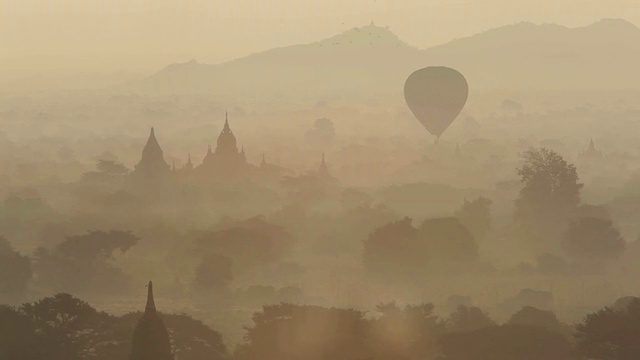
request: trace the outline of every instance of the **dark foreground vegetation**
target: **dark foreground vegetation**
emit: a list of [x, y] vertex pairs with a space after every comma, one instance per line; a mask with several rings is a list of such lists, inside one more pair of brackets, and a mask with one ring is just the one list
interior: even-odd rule
[[[379, 304], [372, 315], [359, 310], [284, 303], [267, 305], [253, 315], [252, 324], [245, 328], [244, 342], [231, 351], [225, 346], [221, 334], [199, 321], [185, 314], [159, 314], [169, 333], [171, 351], [175, 359], [188, 360], [220, 359], [273, 360], [341, 359], [350, 360], [372, 359], [513, 360], [524, 359], [535, 360], [603, 359], [626, 360], [637, 359], [640, 348], [640, 300], [636, 298], [622, 298], [615, 305], [586, 316], [582, 323], [572, 326], [560, 322], [552, 312], [525, 306], [500, 325], [480, 308], [461, 305], [445, 319], [433, 314], [434, 306], [428, 303], [401, 307], [394, 302]], [[139, 335], [135, 325], [143, 315], [139, 312], [116, 316], [97, 310], [87, 303], [68, 294], [63, 293], [16, 307], [0, 306], [0, 360], [131, 359], [132, 339]], [[165, 344], [152, 344], [160, 348]]]

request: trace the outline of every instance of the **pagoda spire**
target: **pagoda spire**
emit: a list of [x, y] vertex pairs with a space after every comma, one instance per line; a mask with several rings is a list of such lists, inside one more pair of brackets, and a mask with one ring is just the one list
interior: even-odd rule
[[265, 158], [265, 154], [263, 151], [262, 156], [261, 167], [263, 167], [267, 165]]
[[325, 160], [325, 154], [323, 151], [322, 156], [321, 163], [318, 171], [319, 175], [323, 177], [330, 177], [327, 166]]
[[145, 315], [149, 315], [157, 313], [156, 312], [156, 308], [154, 298], [152, 281], [149, 281], [148, 286], [147, 284], [148, 289], [147, 302], [145, 308]]
[[231, 131], [228, 120], [228, 114], [229, 113], [225, 112], [225, 123], [223, 129], [223, 133], [230, 132], [232, 132]]

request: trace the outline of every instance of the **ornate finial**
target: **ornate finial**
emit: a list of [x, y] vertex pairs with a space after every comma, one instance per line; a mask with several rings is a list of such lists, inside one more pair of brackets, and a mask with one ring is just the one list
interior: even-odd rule
[[228, 114], [229, 113], [225, 112], [225, 123], [223, 129], [223, 133], [226, 132], [231, 132], [228, 120]]
[[156, 311], [153, 292], [153, 286], [152, 281], [149, 281], [148, 286], [147, 284], [148, 290], [147, 302], [146, 305], [145, 310], [145, 314], [155, 313]]

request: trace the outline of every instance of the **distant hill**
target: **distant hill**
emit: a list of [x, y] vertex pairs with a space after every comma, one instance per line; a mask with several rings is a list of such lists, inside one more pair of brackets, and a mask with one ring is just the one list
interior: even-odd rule
[[601, 90], [640, 88], [640, 72], [636, 71], [640, 58], [640, 29], [625, 20], [605, 19], [586, 27], [570, 28], [552, 24], [538, 25], [527, 23], [522, 23], [494, 29], [466, 38], [425, 50], [425, 63], [442, 63], [455, 67], [466, 75], [472, 87], [522, 89]]
[[274, 49], [217, 65], [202, 64], [195, 61], [170, 65], [146, 79], [128, 85], [127, 89], [135, 92], [153, 94], [203, 94], [219, 96], [297, 99], [353, 95], [367, 97], [386, 94], [401, 95], [404, 80], [414, 70], [423, 66], [442, 65], [454, 67], [464, 73], [472, 88], [517, 89], [609, 90], [616, 89], [640, 88], [640, 72], [636, 70], [640, 60], [640, 29], [625, 20], [606, 19], [585, 27], [573, 28], [550, 24], [539, 25], [524, 23], [501, 27], [424, 50], [417, 49], [405, 43], [387, 28], [372, 23], [317, 42]]

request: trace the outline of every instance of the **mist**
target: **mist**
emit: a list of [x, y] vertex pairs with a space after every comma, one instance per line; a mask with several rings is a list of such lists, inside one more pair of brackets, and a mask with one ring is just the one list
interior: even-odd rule
[[636, 359], [638, 342], [640, 230], [640, 114], [639, 95], [640, 30], [637, 5], [626, 2], [525, 3], [518, 7], [497, 0], [483, 3], [354, 1], [349, 3], [164, 1], [151, 3], [77, 1], [0, 3], [0, 207], [0, 359], [231, 359], [235, 360], [306, 359], [426, 359], [430, 360], [523, 359]]

